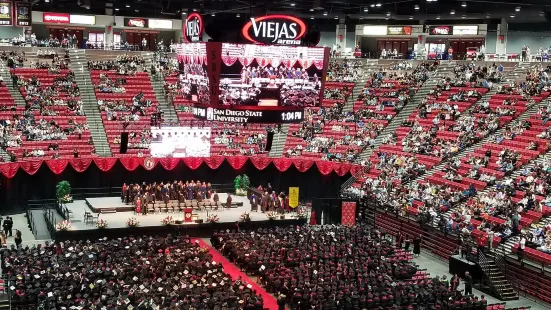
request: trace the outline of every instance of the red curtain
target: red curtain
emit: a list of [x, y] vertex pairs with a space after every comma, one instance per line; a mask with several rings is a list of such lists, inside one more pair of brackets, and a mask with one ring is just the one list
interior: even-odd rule
[[47, 166], [48, 166], [53, 173], [57, 175], [62, 173], [64, 171], [68, 164], [68, 160], [66, 159], [59, 159], [55, 160], [47, 160], [45, 161]]
[[341, 224], [344, 225], [352, 225], [352, 226], [356, 224], [356, 202], [344, 202], [343, 200], [342, 204], [342, 208], [341, 213], [342, 211]]
[[96, 165], [100, 170], [105, 172], [111, 170], [117, 161], [117, 158], [94, 158], [94, 161]]
[[183, 161], [190, 169], [195, 170], [203, 163], [203, 158], [183, 158]]
[[[350, 170], [352, 165], [351, 164], [341, 163], [343, 164], [339, 164], [333, 165], [334, 170], [336, 174], [342, 177], [343, 176], [347, 174]], [[319, 162], [316, 162], [318, 168], [322, 174], [323, 174], [322, 170], [319, 165]]]
[[38, 171], [42, 164], [42, 161], [24, 161], [20, 163], [21, 168], [30, 175], [33, 175]]
[[314, 163], [314, 160], [304, 159], [297, 158], [299, 159], [294, 159], [293, 162], [298, 171], [303, 173], [310, 169]]
[[238, 170], [242, 168], [246, 163], [248, 161], [248, 157], [242, 156], [236, 156], [232, 157], [227, 157], [226, 159], [233, 169]]
[[70, 162], [71, 165], [75, 171], [80, 173], [85, 171], [91, 164], [93, 160], [92, 158], [74, 158], [76, 159], [71, 159]]
[[218, 169], [224, 161], [225, 159], [225, 157], [221, 156], [214, 156], [210, 157], [204, 158], [204, 162], [212, 169]]
[[143, 158], [135, 157], [124, 157], [119, 159], [121, 163], [125, 168], [125, 169], [129, 171], [134, 171], [140, 164], [140, 160], [143, 164]]
[[320, 173], [324, 175], [328, 175], [329, 174], [333, 171], [334, 167], [333, 163], [328, 161], [318, 161], [317, 160], [316, 165]]
[[13, 178], [20, 168], [30, 175], [34, 175], [40, 168], [44, 161], [54, 174], [61, 174], [69, 164], [77, 172], [83, 172], [88, 169], [92, 162], [102, 171], [106, 172], [112, 169], [119, 159], [126, 170], [132, 171], [141, 166], [148, 170], [154, 169], [159, 162], [165, 170], [174, 170], [182, 160], [186, 166], [193, 170], [198, 169], [204, 161], [210, 169], [218, 169], [226, 159], [233, 169], [238, 170], [244, 167], [248, 160], [252, 162], [256, 169], [264, 171], [271, 162], [281, 172], [288, 170], [291, 165], [295, 165], [296, 169], [301, 172], [305, 172], [311, 168], [315, 163], [318, 169], [323, 175], [327, 175], [334, 171], [340, 176], [343, 176], [350, 172], [354, 174], [361, 170], [361, 166], [350, 164], [300, 158], [282, 158], [252, 157], [238, 156], [234, 157], [215, 156], [204, 158], [162, 158], [158, 159], [149, 157], [95, 158], [78, 158], [51, 160], [23, 161], [16, 163], [0, 163], [0, 171], [6, 178]]
[[293, 164], [293, 160], [292, 159], [284, 158], [276, 158], [272, 160], [274, 161], [273, 162], [276, 167], [280, 172], [284, 172], [285, 171]]
[[264, 170], [271, 162], [272, 164], [272, 159], [267, 157], [251, 157], [250, 159], [254, 166], [259, 170]]
[[19, 169], [20, 168], [20, 164], [18, 163], [4, 163], [0, 165], [0, 170], [5, 177], [8, 178], [13, 178]]
[[169, 171], [175, 169], [178, 164], [180, 161], [180, 159], [176, 158], [162, 158], [159, 160], [161, 165], [167, 170]]

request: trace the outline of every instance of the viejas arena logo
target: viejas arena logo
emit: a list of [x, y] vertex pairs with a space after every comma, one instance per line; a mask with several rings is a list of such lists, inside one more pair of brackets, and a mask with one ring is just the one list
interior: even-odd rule
[[187, 18], [184, 23], [183, 28], [184, 40], [187, 42], [200, 42], [204, 27], [202, 16], [197, 13], [191, 13]]
[[147, 23], [146, 22], [144, 19], [140, 19], [132, 18], [133, 19], [128, 19], [126, 24], [127, 24], [128, 27], [132, 27], [145, 28]]
[[448, 26], [438, 26], [434, 27], [431, 27], [429, 32], [433, 35], [451, 35], [452, 33], [452, 28]]
[[242, 30], [243, 36], [250, 42], [258, 44], [276, 44], [297, 45], [301, 44], [301, 40], [306, 33], [307, 28], [305, 23], [300, 19], [296, 17], [287, 15], [267, 15], [267, 16], [252, 18], [245, 25]]

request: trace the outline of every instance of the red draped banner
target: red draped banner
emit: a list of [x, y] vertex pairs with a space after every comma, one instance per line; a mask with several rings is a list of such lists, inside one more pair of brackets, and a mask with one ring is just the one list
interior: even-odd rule
[[235, 170], [241, 169], [250, 161], [255, 168], [259, 170], [264, 170], [272, 163], [278, 171], [284, 172], [294, 165], [299, 172], [306, 172], [315, 165], [320, 173], [324, 175], [328, 175], [334, 172], [339, 176], [343, 176], [350, 172], [354, 174], [362, 168], [358, 165], [303, 158], [279, 158], [257, 157], [235, 156], [230, 157], [218, 156], [210, 157], [180, 158], [125, 157], [116, 158], [104, 157], [76, 158], [49, 160], [38, 160], [4, 163], [0, 163], [0, 172], [7, 178], [13, 178], [20, 169], [33, 176], [39, 170], [43, 163], [55, 174], [61, 174], [69, 166], [73, 168], [76, 172], [84, 172], [93, 162], [99, 170], [106, 172], [112, 169], [118, 161], [128, 171], [133, 171], [140, 167], [149, 170], [153, 170], [158, 164], [168, 171], [175, 169], [181, 163], [185, 164], [189, 169], [196, 170], [204, 163], [211, 169], [218, 169], [225, 161]]
[[355, 225], [356, 223], [356, 202], [349, 202], [343, 201], [342, 204], [342, 211], [341, 224], [344, 225]]

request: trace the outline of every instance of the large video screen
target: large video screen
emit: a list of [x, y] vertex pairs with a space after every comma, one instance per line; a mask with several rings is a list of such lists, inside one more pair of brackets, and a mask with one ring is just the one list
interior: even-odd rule
[[150, 152], [153, 157], [171, 157], [175, 158], [192, 157], [210, 157], [210, 149], [211, 129], [206, 127], [205, 128], [187, 127], [166, 127], [160, 128], [151, 128], [152, 136], [150, 147]]
[[320, 48], [235, 44], [223, 43], [222, 48], [222, 59], [220, 83], [219, 105], [236, 107], [268, 107], [272, 110], [285, 110], [319, 106], [323, 89], [324, 49]]
[[179, 72], [177, 84], [182, 91], [185, 98], [195, 103], [206, 104], [210, 104], [209, 85], [209, 79], [207, 71], [206, 43], [188, 43], [186, 44], [178, 44], [177, 49], [178, 54]]

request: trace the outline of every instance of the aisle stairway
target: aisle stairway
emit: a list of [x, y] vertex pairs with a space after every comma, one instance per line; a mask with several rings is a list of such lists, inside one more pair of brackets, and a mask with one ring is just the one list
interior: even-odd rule
[[174, 105], [169, 103], [166, 99], [165, 92], [163, 87], [164, 81], [163, 77], [159, 74], [155, 77], [151, 74], [149, 74], [150, 81], [159, 105], [159, 106], [163, 112], [164, 123], [172, 123], [170, 124], [178, 123], [178, 117]]
[[20, 92], [18, 88], [14, 88], [13, 85], [10, 74], [10, 71], [8, 67], [3, 64], [2, 65], [0, 71], [0, 75], [3, 79], [6, 84], [10, 94], [17, 106], [24, 107], [25, 107], [25, 101]]
[[279, 133], [274, 133], [273, 141], [272, 143], [272, 147], [269, 153], [269, 157], [281, 157], [283, 154], [284, 147], [286, 143], [287, 138], [290, 126], [289, 124], [282, 124], [281, 127], [281, 132]]
[[503, 301], [518, 300], [519, 296], [512, 285], [505, 276], [506, 263], [502, 255], [497, 254], [491, 252], [487, 253], [479, 252], [479, 266], [481, 267], [485, 280], [490, 288], [492, 295]]
[[100, 156], [112, 156], [109, 145], [99, 110], [90, 75], [87, 65], [85, 50], [79, 49], [70, 49], [70, 60], [69, 69], [73, 71], [81, 95], [81, 99], [83, 102], [83, 106], [96, 151], [96, 154]]
[[432, 78], [434, 77], [430, 77], [423, 85], [411, 98], [411, 102], [403, 107], [403, 109], [394, 117], [377, 137], [375, 140], [375, 147], [372, 149], [366, 149], [360, 156], [361, 159], [368, 159], [375, 150], [382, 144], [384, 137], [388, 136], [391, 133], [395, 132], [397, 128], [401, 125], [404, 120], [408, 118], [410, 114], [414, 111], [421, 102], [434, 87], [437, 83], [437, 79]]

